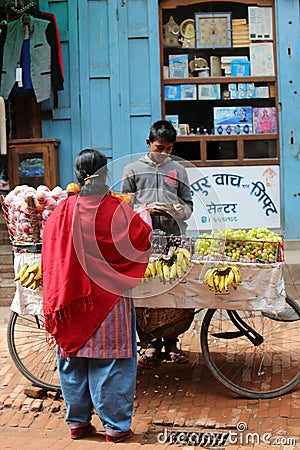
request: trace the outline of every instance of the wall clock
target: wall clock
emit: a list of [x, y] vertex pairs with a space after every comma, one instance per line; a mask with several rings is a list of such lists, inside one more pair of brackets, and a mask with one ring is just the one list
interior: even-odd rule
[[195, 47], [195, 21], [192, 19], [186, 19], [181, 23], [180, 27], [180, 31], [183, 38], [182, 47], [185, 48], [191, 48]]
[[168, 22], [164, 25], [163, 26], [163, 45], [166, 47], [180, 47], [179, 39], [180, 33], [180, 28], [178, 24], [174, 20], [173, 16], [171, 16]]
[[225, 12], [221, 13], [217, 12], [212, 13], [195, 13], [196, 39], [196, 48], [231, 48], [231, 12]]

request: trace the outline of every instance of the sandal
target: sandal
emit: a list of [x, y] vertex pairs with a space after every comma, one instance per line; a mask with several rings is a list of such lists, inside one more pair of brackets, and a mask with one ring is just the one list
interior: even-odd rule
[[179, 349], [178, 349], [176, 344], [178, 341], [177, 337], [173, 339], [171, 338], [166, 338], [168, 339], [164, 339], [166, 356], [166, 359], [179, 364], [183, 364], [188, 362], [189, 360], [189, 356], [183, 351]]
[[182, 364], [184, 364], [188, 362], [189, 361], [189, 357], [184, 351], [177, 349], [176, 353], [175, 351], [166, 352], [168, 355], [168, 359], [175, 363]]
[[143, 368], [148, 369], [154, 369], [156, 364], [156, 363], [161, 355], [162, 342], [158, 339], [153, 339], [148, 345], [146, 350], [145, 351], [141, 356], [138, 361], [138, 365]]

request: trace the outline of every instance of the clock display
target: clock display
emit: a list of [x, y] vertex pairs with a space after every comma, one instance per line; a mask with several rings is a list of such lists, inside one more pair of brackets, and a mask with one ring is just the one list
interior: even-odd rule
[[199, 48], [226, 48], [231, 47], [231, 13], [195, 13], [196, 35], [196, 46]]

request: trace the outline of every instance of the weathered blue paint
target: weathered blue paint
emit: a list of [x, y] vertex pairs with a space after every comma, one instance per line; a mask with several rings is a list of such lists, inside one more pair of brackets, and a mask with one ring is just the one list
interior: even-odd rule
[[299, 103], [300, 97], [300, 80], [299, 76], [300, 70], [299, 39], [299, 0], [276, 0], [276, 7], [277, 43], [277, 59], [279, 86], [279, 102], [282, 108], [279, 111], [281, 162], [281, 190], [282, 212], [282, 228], [285, 238], [290, 239], [300, 239], [300, 126], [299, 128], [300, 107]]
[[[59, 94], [59, 107], [53, 113], [53, 120], [43, 120], [43, 137], [56, 137], [61, 140], [60, 153], [61, 168], [60, 173], [62, 186], [69, 182], [73, 177], [72, 161], [80, 149], [90, 147], [101, 150], [110, 158], [115, 160], [131, 153], [142, 152], [145, 148], [145, 139], [151, 122], [159, 118], [161, 109], [160, 96], [160, 88], [158, 24], [158, 0], [122, 0], [73, 0], [69, 2], [61, 0], [40, 0], [40, 9], [53, 12], [57, 17], [63, 50], [65, 74], [65, 90]], [[120, 175], [118, 171], [111, 176], [117, 179]], [[50, 106], [44, 104], [44, 109]]]
[[[146, 151], [145, 140], [150, 124], [161, 117], [159, 38], [158, 17], [158, 0], [40, 0], [40, 9], [53, 12], [57, 18], [62, 43], [65, 74], [65, 90], [59, 94], [59, 107], [53, 111], [53, 120], [43, 120], [43, 137], [55, 137], [61, 140], [60, 153], [61, 185], [63, 186], [73, 179], [73, 159], [82, 148], [91, 147], [103, 151], [114, 163], [110, 175], [110, 184], [118, 183], [124, 165], [131, 154], [135, 160], [135, 154]], [[300, 239], [300, 144], [300, 128], [298, 127], [300, 82], [298, 75], [300, 71], [299, 44], [299, 0], [276, 0], [277, 55], [279, 88], [279, 101], [282, 108], [279, 112], [281, 163], [282, 228], [287, 239]], [[49, 104], [44, 104], [44, 109], [49, 108]]]

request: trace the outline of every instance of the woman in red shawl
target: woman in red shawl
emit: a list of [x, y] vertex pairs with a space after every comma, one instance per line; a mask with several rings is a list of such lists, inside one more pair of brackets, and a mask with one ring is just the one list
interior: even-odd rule
[[79, 153], [75, 161], [75, 174], [82, 187], [79, 195], [72, 196], [61, 202], [47, 221], [44, 228], [42, 257], [43, 279], [43, 302], [46, 330], [56, 338], [58, 366], [62, 391], [66, 407], [66, 421], [71, 430], [71, 439], [78, 439], [95, 430], [91, 423], [91, 414], [94, 406], [106, 431], [106, 441], [120, 442], [132, 433], [130, 429], [136, 380], [136, 345], [135, 312], [130, 290], [137, 285], [145, 272], [150, 254], [151, 227], [124, 202], [110, 195], [106, 186], [107, 162], [106, 156], [95, 150], [86, 149]]

